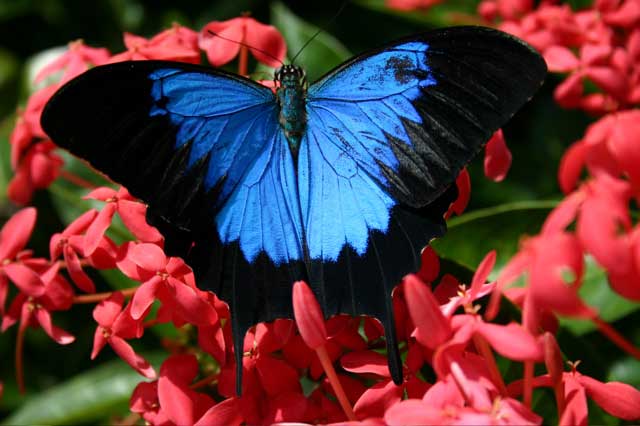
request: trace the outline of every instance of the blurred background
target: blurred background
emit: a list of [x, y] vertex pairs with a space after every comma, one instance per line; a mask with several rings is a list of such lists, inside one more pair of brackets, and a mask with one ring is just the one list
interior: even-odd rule
[[[122, 40], [123, 30], [149, 38], [176, 22], [198, 31], [208, 22], [233, 18], [247, 12], [260, 21], [275, 25], [286, 39], [290, 57], [320, 28], [325, 29], [301, 54], [296, 62], [305, 67], [311, 82], [349, 57], [402, 36], [436, 27], [480, 22], [476, 12], [478, 0], [450, 0], [424, 11], [402, 12], [387, 8], [383, 1], [352, 1], [333, 19], [343, 2], [333, 0], [320, 2], [236, 0], [232, 1], [170, 0], [0, 0], [0, 226], [18, 208], [6, 199], [6, 187], [12, 175], [9, 165], [9, 135], [15, 123], [16, 111], [34, 90], [32, 80], [37, 68], [61, 52], [69, 41], [83, 39], [89, 46], [106, 47], [114, 54], [125, 50]], [[513, 154], [513, 165], [505, 181], [496, 184], [484, 178], [481, 158], [476, 158], [469, 168], [472, 181], [471, 203], [464, 215], [451, 221], [449, 234], [434, 245], [439, 254], [450, 261], [452, 268], [473, 269], [488, 250], [498, 249], [498, 268], [514, 254], [523, 235], [535, 235], [549, 211], [561, 197], [556, 178], [560, 157], [569, 145], [582, 137], [586, 126], [594, 120], [583, 112], [562, 110], [553, 100], [552, 93], [560, 77], [551, 75], [540, 92], [504, 129], [507, 143]], [[92, 304], [54, 315], [57, 325], [72, 332], [78, 340], [70, 347], [57, 345], [40, 331], [27, 333], [25, 353], [27, 396], [18, 395], [13, 378], [15, 327], [0, 336], [0, 380], [4, 382], [4, 395], [0, 401], [0, 421], [11, 413], [33, 413], [46, 407], [59, 417], [50, 414], [46, 419], [61, 423], [102, 423], [128, 414], [128, 398], [132, 388], [141, 378], [107, 349], [93, 363], [89, 358], [95, 324], [91, 319]], [[563, 338], [574, 343], [565, 346], [568, 358], [584, 360], [584, 371], [602, 379], [617, 379], [640, 385], [640, 369], [595, 333], [591, 324], [567, 320]], [[89, 204], [79, 200], [83, 192], [57, 181], [49, 190], [38, 192], [32, 202], [38, 206], [38, 225], [29, 245], [40, 256], [48, 256], [48, 242], [52, 233], [58, 232]], [[615, 322], [613, 326], [631, 338], [640, 318], [635, 307], [607, 291], [606, 277], [591, 261], [585, 284], [587, 301], [601, 308], [604, 318]], [[156, 365], [165, 356], [160, 345], [171, 345], [172, 339], [190, 338], [169, 328], [154, 327], [135, 348]], [[91, 275], [104, 288], [124, 288], [123, 277], [106, 272]], [[569, 1], [576, 8], [592, 2]], [[236, 70], [233, 62], [227, 69]]]

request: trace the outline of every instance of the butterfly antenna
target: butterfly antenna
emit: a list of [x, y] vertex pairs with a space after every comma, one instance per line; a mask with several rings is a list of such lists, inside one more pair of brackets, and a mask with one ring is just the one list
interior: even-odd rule
[[292, 65], [301, 52], [321, 33], [334, 22], [341, 13], [349, 1], [345, 0], [341, 5], [337, 12], [333, 16], [325, 25], [317, 30], [312, 37], [308, 39], [291, 60]]
[[260, 52], [272, 59], [273, 59], [278, 62], [282, 65], [284, 65], [283, 61], [264, 50], [247, 44], [241, 41], [230, 39], [210, 30], [207, 30], [209, 34], [215, 37], [217, 37], [230, 42], [239, 44], [240, 45]]

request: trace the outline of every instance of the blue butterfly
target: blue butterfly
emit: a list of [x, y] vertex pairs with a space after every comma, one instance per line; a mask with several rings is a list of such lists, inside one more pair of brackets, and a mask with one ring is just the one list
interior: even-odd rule
[[457, 27], [415, 35], [351, 59], [308, 87], [302, 68], [287, 64], [275, 72], [276, 92], [244, 77], [205, 67], [179, 63], [148, 61], [119, 63], [94, 68], [65, 85], [46, 105], [41, 126], [58, 145], [85, 159], [149, 204], [148, 219], [166, 235], [166, 251], [185, 257], [194, 269], [200, 288], [212, 290], [230, 304], [240, 386], [242, 343], [246, 330], [257, 322], [292, 316], [291, 288], [296, 279], [309, 282], [327, 316], [337, 313], [366, 314], [380, 318], [386, 332], [391, 374], [398, 384], [403, 378], [397, 346], [390, 292], [403, 276], [419, 268], [421, 249], [446, 231], [443, 215], [456, 196], [455, 177], [486, 142], [538, 90], [546, 74], [545, 62], [532, 48], [506, 33], [479, 27]]

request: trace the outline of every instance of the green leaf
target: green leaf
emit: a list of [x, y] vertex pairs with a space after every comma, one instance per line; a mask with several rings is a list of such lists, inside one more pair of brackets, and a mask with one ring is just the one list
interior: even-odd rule
[[554, 201], [525, 201], [504, 204], [489, 208], [472, 211], [448, 220], [448, 231], [445, 236], [432, 242], [432, 246], [441, 257], [451, 259], [473, 270], [490, 250], [497, 250], [497, 260], [493, 275], [517, 252], [519, 242], [523, 235], [532, 235], [537, 234], [548, 213], [558, 203]]
[[[135, 386], [145, 379], [120, 360], [116, 360], [106, 363], [29, 398], [23, 406], [2, 422], [3, 425], [49, 424], [49, 425], [87, 423], [92, 421], [105, 420], [120, 409], [126, 411], [128, 401]], [[144, 355], [147, 360], [157, 368], [167, 354], [157, 352]]]
[[[301, 19], [294, 14], [282, 3], [276, 2], [271, 7], [272, 22], [281, 32], [286, 41], [289, 56], [299, 54], [295, 60], [296, 63], [302, 65], [306, 71], [308, 80], [312, 82], [348, 58], [352, 56], [348, 49], [338, 40], [325, 31], [320, 32], [313, 40], [309, 42], [319, 29], [317, 27]], [[305, 46], [308, 41], [309, 45]]]
[[439, 27], [455, 25], [472, 24], [481, 25], [482, 23], [476, 13], [478, 0], [449, 0], [445, 3], [432, 6], [424, 10], [419, 9], [411, 11], [403, 11], [391, 8], [386, 5], [386, 0], [357, 0], [357, 4], [363, 7], [385, 14], [400, 17], [404, 19], [431, 27]]
[[7, 198], [7, 187], [13, 174], [10, 164], [10, 150], [9, 137], [15, 123], [15, 117], [12, 115], [0, 123], [0, 206], [6, 202]]

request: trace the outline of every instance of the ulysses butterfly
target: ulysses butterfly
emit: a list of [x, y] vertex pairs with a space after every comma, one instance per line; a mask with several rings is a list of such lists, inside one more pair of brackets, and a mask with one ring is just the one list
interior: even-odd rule
[[382, 322], [386, 336], [390, 371], [396, 384], [403, 380], [398, 348], [390, 293], [403, 276], [419, 269], [423, 247], [446, 231], [443, 215], [457, 195], [454, 182], [461, 169], [540, 87], [547, 73], [543, 58], [524, 42], [502, 32], [482, 27], [455, 27], [413, 35], [348, 60], [308, 87], [301, 67], [286, 64], [275, 72], [276, 92], [247, 78], [208, 67], [161, 61], [124, 62], [95, 67], [64, 85], [48, 102], [42, 116], [42, 127], [55, 143], [87, 161], [148, 204], [147, 219], [165, 235], [165, 251], [182, 257], [193, 267], [199, 288], [213, 291], [230, 305], [237, 371], [237, 388], [240, 393], [243, 338], [248, 328], [257, 322], [292, 317], [291, 289], [296, 280], [307, 280], [327, 317], [339, 313], [374, 316]]

